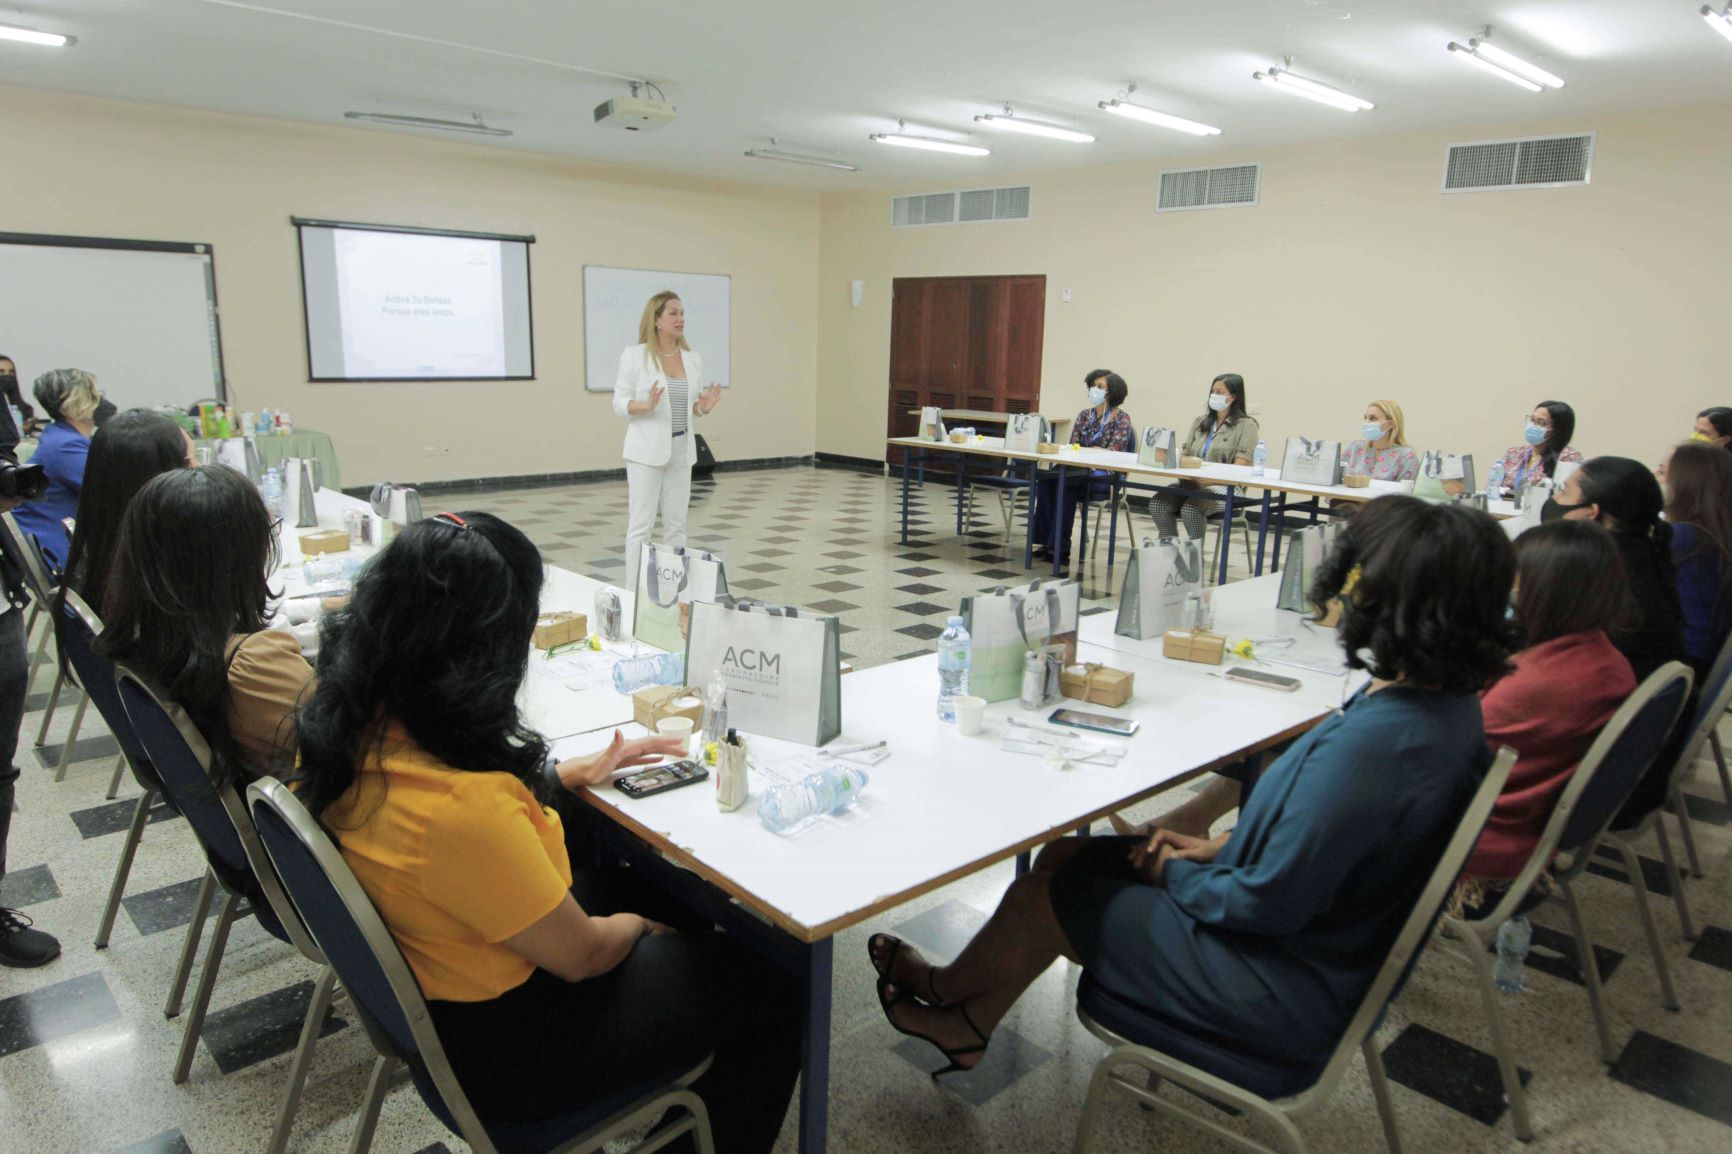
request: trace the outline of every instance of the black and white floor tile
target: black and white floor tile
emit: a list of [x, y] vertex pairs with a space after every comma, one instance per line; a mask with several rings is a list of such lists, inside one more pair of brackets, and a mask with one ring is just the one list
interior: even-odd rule
[[[1, 898], [62, 939], [64, 957], [37, 971], [0, 970], [0, 1151], [219, 1154], [264, 1148], [315, 972], [249, 917], [236, 922], [190, 1080], [177, 1088], [170, 1079], [183, 1021], [164, 1019], [163, 1004], [204, 865], [185, 822], [162, 806], [152, 812], [108, 949], [91, 945], [138, 789], [129, 780], [106, 801], [113, 753], [74, 760], [64, 783], [51, 780], [72, 710], [59, 707], [44, 750], [31, 750], [52, 669], [41, 672], [18, 760], [25, 768]], [[1728, 1151], [1732, 1134], [1732, 826], [1711, 767], [1688, 787], [1705, 878], [1684, 880], [1700, 935], [1682, 942], [1669, 898], [1652, 899], [1683, 1012], [1665, 1012], [1621, 864], [1608, 860], [1579, 886], [1621, 1052], [1611, 1067], [1601, 1063], [1568, 922], [1555, 908], [1539, 910], [1525, 991], [1504, 999], [1536, 1126], [1535, 1154]], [[1075, 968], [1055, 965], [1011, 1013], [980, 1070], [933, 1085], [937, 1054], [890, 1031], [877, 1008], [864, 942], [877, 929], [899, 933], [938, 958], [952, 957], [991, 911], [1011, 874], [1001, 865], [841, 934], [836, 943], [830, 1149], [853, 1152], [1054, 1151], [1069, 1148], [1090, 1074], [1105, 1049], [1075, 1022]], [[925, 653], [964, 593], [1022, 578], [1020, 520], [1008, 545], [994, 495], [982, 494], [968, 538], [955, 536], [954, 489], [936, 482], [916, 497], [910, 545], [899, 543], [899, 486], [891, 479], [837, 469], [724, 473], [697, 488], [691, 536], [728, 556], [734, 585], [766, 599], [835, 609], [844, 624], [843, 648], [860, 667]], [[1432, 950], [1379, 1030], [1409, 1151], [1425, 1153], [1517, 1151], [1477, 997], [1461, 963]], [[625, 512], [624, 485], [604, 484], [449, 498], [449, 505], [494, 511], [525, 527], [553, 563], [617, 582]], [[372, 1053], [342, 998], [326, 1020], [290, 1149], [313, 1152], [346, 1150]], [[1334, 1099], [1302, 1127], [1313, 1150], [1380, 1152], [1383, 1141], [1363, 1068], [1355, 1063]], [[1124, 1103], [1114, 1103], [1099, 1133], [1098, 1151], [1227, 1151], [1226, 1145]], [[372, 1149], [383, 1154], [449, 1154], [462, 1148], [404, 1085], [389, 1096]], [[1124, 566], [1124, 541], [1110, 576], [1102, 558], [1083, 567], [1087, 609], [1110, 610]], [[1652, 841], [1637, 844], [1649, 886], [1670, 886]], [[102, 747], [102, 723], [89, 714], [73, 754]], [[1177, 802], [1156, 798], [1134, 813], [1150, 817]], [[778, 1149], [794, 1150], [792, 1114]]]

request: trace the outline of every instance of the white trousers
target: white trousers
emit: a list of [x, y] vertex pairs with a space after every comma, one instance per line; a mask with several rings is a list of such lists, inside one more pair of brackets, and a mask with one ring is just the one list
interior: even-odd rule
[[635, 588], [642, 549], [651, 539], [659, 507], [662, 530], [656, 541], [661, 544], [683, 546], [686, 541], [686, 523], [690, 498], [694, 434], [689, 433], [672, 439], [671, 455], [667, 464], [659, 467], [629, 461], [625, 463], [629, 497], [625, 565], [621, 588]]

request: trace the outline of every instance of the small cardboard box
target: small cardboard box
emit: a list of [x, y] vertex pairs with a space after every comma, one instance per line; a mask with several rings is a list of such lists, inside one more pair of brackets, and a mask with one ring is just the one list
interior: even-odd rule
[[963, 444], [968, 443], [971, 439], [970, 434], [963, 432], [951, 432], [948, 434], [949, 442], [957, 444]]
[[1094, 704], [1112, 707], [1123, 706], [1132, 696], [1134, 677], [1131, 673], [1101, 666], [1093, 671], [1088, 680], [1088, 688], [1086, 700]]
[[1203, 458], [1192, 456], [1181, 456], [1179, 463], [1179, 467], [1185, 469], [1201, 469], [1205, 463]]
[[346, 530], [333, 529], [304, 534], [299, 539], [301, 551], [304, 556], [348, 551], [350, 547], [350, 537]]
[[1368, 488], [1371, 480], [1369, 475], [1348, 473], [1343, 475], [1342, 484], [1349, 488]]
[[583, 639], [588, 633], [587, 617], [583, 614], [569, 611], [558, 611], [544, 614], [538, 618], [532, 637], [533, 646], [545, 650]]
[[1063, 697], [1108, 706], [1121, 706], [1132, 696], [1135, 675], [1094, 663], [1063, 667], [1060, 674], [1060, 692]]
[[1046, 455], [1055, 455], [1060, 451], [1060, 447], [1057, 443], [1049, 442], [1042, 442], [1037, 444], [1036, 449], [1037, 454]]
[[701, 691], [691, 687], [669, 686], [650, 686], [632, 693], [634, 720], [654, 733], [657, 721], [671, 717], [687, 717], [693, 722], [694, 728], [701, 726], [703, 719], [703, 703]]
[[1170, 629], [1163, 636], [1163, 656], [1172, 659], [1218, 665], [1224, 661], [1226, 637], [1206, 631]]

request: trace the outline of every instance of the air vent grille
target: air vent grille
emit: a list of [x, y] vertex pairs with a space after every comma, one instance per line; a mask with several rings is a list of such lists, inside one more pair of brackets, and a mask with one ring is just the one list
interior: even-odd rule
[[1160, 177], [1157, 211], [1172, 211], [1211, 208], [1255, 206], [1258, 202], [1260, 189], [1260, 164], [1203, 169], [1163, 172]]
[[897, 228], [943, 224], [988, 222], [1029, 219], [1032, 190], [1028, 185], [995, 189], [977, 189], [893, 197], [892, 205], [892, 225]]
[[1451, 146], [1448, 150], [1443, 191], [1479, 191], [1516, 188], [1551, 188], [1587, 185], [1590, 178], [1594, 136], [1590, 134], [1470, 143]]

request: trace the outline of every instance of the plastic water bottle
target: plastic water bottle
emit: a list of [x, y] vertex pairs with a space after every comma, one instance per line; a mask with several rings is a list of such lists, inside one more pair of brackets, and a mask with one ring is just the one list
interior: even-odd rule
[[677, 653], [656, 653], [624, 658], [615, 663], [612, 673], [613, 683], [619, 693], [628, 694], [649, 686], [681, 684], [684, 679], [684, 655]]
[[1491, 465], [1488, 474], [1486, 492], [1487, 503], [1501, 499], [1505, 472], [1503, 462], [1497, 461]]
[[1524, 990], [1523, 981], [1526, 957], [1530, 950], [1532, 933], [1530, 923], [1524, 915], [1510, 918], [1501, 926], [1497, 936], [1494, 982], [1503, 993], [1516, 993]]
[[954, 615], [948, 619], [948, 626], [939, 638], [939, 672], [940, 682], [937, 710], [939, 720], [949, 723], [956, 722], [955, 698], [969, 694], [971, 662], [971, 637], [965, 628], [962, 616]]
[[711, 745], [720, 743], [728, 731], [728, 713], [726, 681], [719, 669], [712, 677], [706, 690], [701, 750], [707, 750]]
[[758, 812], [762, 827], [774, 833], [783, 832], [811, 816], [836, 812], [850, 805], [868, 783], [869, 776], [862, 768], [830, 768], [808, 775], [800, 783], [776, 787], [767, 791], [759, 800]]
[[1264, 477], [1267, 458], [1267, 450], [1265, 442], [1258, 441], [1253, 453], [1252, 476], [1257, 477]]
[[268, 510], [273, 518], [282, 518], [285, 500], [285, 487], [279, 470], [274, 467], [267, 470], [260, 486], [261, 495]]

